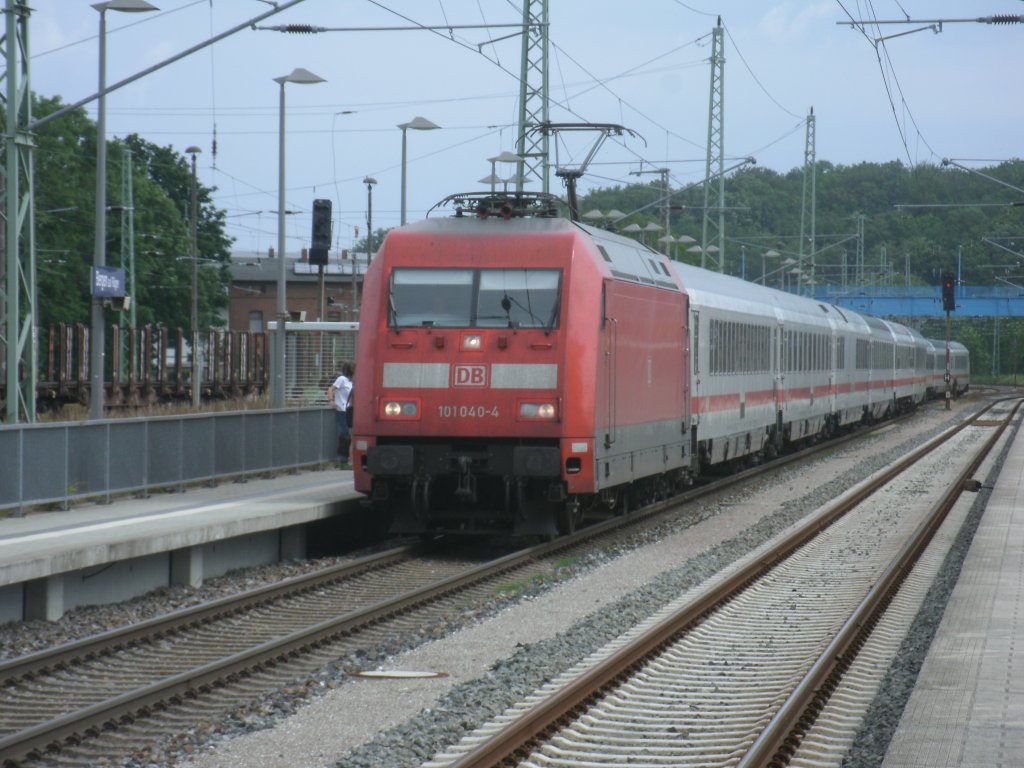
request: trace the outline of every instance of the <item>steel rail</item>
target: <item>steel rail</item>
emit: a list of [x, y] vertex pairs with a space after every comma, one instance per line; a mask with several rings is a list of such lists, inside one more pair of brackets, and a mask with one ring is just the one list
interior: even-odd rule
[[[367, 571], [391, 566], [409, 557], [417, 545], [404, 545], [342, 564], [187, 608], [15, 658], [0, 661], [0, 683], [43, 673], [85, 657], [110, 653], [133, 643], [240, 612], [322, 586], [326, 582], [352, 577]], [[658, 514], [677, 505], [691, 503], [734, 483], [741, 482], [805, 459], [894, 423], [889, 421], [865, 431], [860, 431], [783, 456], [731, 476], [708, 482], [669, 499], [652, 504], [621, 517], [615, 517], [579, 530], [572, 535], [529, 550], [533, 558], [545, 557], [547, 550], [556, 551], [567, 544], [575, 544]]]
[[[0, 737], [0, 762], [14, 760], [82, 739], [82, 734], [123, 721], [129, 721], [198, 692], [247, 675], [265, 665], [270, 665], [399, 614], [404, 613], [533, 561], [544, 559], [592, 539], [719, 491], [728, 486], [801, 460], [871, 432], [859, 432], [812, 446], [736, 474], [701, 486], [623, 516], [614, 517], [553, 541], [529, 547], [404, 594], [303, 629], [214, 662], [166, 678], [5, 737]], [[341, 565], [186, 609], [19, 658], [0, 663], [0, 682], [24, 679], [73, 664], [76, 660], [111, 654], [154, 637], [202, 624], [317, 587], [325, 582], [384, 567], [408, 557], [412, 546], [406, 546]], [[875, 428], [891, 425], [891, 420]]]
[[117, 628], [40, 651], [0, 662], [0, 683], [7, 683], [47, 672], [55, 668], [68, 665], [79, 659], [104, 655], [141, 641], [245, 611], [287, 597], [321, 587], [326, 583], [352, 577], [370, 571], [388, 567], [408, 559], [414, 547], [407, 545], [360, 558], [351, 562], [342, 564], [180, 610], [161, 616]]
[[450, 764], [450, 768], [487, 768], [509, 762], [542, 738], [544, 733], [602, 696], [604, 691], [639, 667], [650, 656], [673, 641], [710, 611], [762, 576], [834, 522], [915, 463], [963, 430], [994, 406], [991, 402], [972, 417], [938, 435], [908, 455], [843, 494], [820, 513], [805, 521], [787, 534], [767, 556], [747, 563], [720, 583], [710, 587], [676, 612], [651, 627], [632, 641], [579, 675], [566, 686], [532, 707], [502, 729]]
[[140, 713], [163, 706], [168, 700], [193, 696], [199, 691], [250, 674], [264, 665], [270, 665], [308, 650], [489, 579], [568, 545], [562, 539], [506, 555], [433, 583], [308, 627], [190, 670], [164, 678], [121, 695], [74, 711], [0, 739], [0, 763], [53, 748], [59, 748], [60, 741], [76, 739], [91, 728], [102, 728], [109, 723], [133, 719]]
[[840, 683], [842, 678], [900, 587], [963, 492], [965, 483], [973, 477], [983, 461], [991, 452], [1020, 408], [1022, 401], [1018, 400], [1013, 408], [976, 452], [972, 460], [948, 485], [941, 498], [932, 506], [921, 523], [866, 595], [847, 621], [773, 717], [738, 764], [738, 768], [751, 768], [764, 765], [777, 767], [787, 765], [798, 749], [803, 737]]

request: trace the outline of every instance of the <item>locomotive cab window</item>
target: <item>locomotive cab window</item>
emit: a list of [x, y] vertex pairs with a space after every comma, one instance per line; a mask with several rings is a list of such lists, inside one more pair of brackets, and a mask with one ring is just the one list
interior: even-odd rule
[[552, 328], [557, 326], [558, 318], [560, 287], [560, 272], [555, 270], [521, 269], [509, 270], [488, 269], [479, 271], [479, 285], [475, 322], [478, 327]]
[[558, 327], [561, 302], [561, 271], [553, 269], [469, 269], [395, 268], [391, 274], [389, 300], [389, 324], [393, 327], [440, 327], [541, 328], [548, 330]]

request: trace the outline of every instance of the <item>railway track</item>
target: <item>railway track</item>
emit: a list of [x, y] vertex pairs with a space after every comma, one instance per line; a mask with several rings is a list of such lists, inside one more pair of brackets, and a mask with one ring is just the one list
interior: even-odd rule
[[0, 664], [0, 762], [29, 765], [42, 759], [49, 765], [90, 765], [199, 723], [213, 721], [263, 695], [311, 674], [314, 670], [387, 643], [405, 633], [415, 633], [444, 622], [461, 605], [492, 596], [499, 585], [551, 576], [559, 560], [587, 550], [597, 539], [621, 535], [619, 531], [665, 513], [665, 509], [718, 491], [736, 481], [812, 455], [819, 447], [736, 477], [728, 478], [676, 499], [598, 524], [565, 538], [482, 563], [455, 557], [431, 557], [407, 547], [139, 624]]
[[[1019, 406], [1019, 402], [999, 415], [973, 419], [928, 444], [914, 454], [842, 495], [838, 500], [614, 642], [427, 764], [431, 767], [625, 765], [655, 766], [764, 766], [838, 764], [866, 706], [888, 662], [930, 579], [912, 570], [920, 557], [923, 569], [935, 568], [942, 557], [927, 548], [936, 530], [943, 530], [942, 542], [952, 537], [941, 524]], [[899, 590], [905, 578], [911, 588]]]

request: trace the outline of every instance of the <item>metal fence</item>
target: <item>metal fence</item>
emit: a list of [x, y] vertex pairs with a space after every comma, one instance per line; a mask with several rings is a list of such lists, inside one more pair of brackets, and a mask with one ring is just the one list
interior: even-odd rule
[[107, 419], [77, 422], [0, 426], [0, 509], [21, 514], [27, 506], [67, 507], [76, 500], [97, 499], [106, 502], [115, 494], [145, 494], [157, 488], [180, 488], [194, 483], [318, 465], [336, 458], [336, 428], [333, 410], [320, 407], [238, 411], [178, 416]]
[[[286, 322], [286, 355], [285, 404], [299, 406], [326, 406], [326, 390], [339, 374], [341, 361], [349, 360], [354, 361], [357, 343], [358, 323], [342, 322]], [[276, 320], [267, 324], [272, 352], [276, 343]]]

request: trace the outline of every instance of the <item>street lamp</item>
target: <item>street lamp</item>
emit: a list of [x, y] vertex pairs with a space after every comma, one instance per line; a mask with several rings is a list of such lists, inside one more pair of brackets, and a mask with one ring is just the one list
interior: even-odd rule
[[[644, 227], [644, 232], [651, 232], [652, 234], [663, 230], [662, 226], [654, 222], [648, 222]], [[642, 242], [646, 243], [645, 242], [645, 235], [642, 235]]]
[[[372, 222], [372, 194], [373, 186], [378, 183], [375, 178], [368, 176], [362, 179], [367, 188], [367, 239], [366, 250], [367, 256], [366, 261], [368, 270], [373, 253], [372, 246], [373, 235]], [[358, 313], [357, 288], [354, 276], [353, 281], [353, 303], [356, 307], [356, 313]], [[358, 320], [358, 314], [355, 315], [354, 320]]]
[[304, 68], [296, 68], [289, 75], [273, 78], [280, 86], [279, 109], [279, 178], [278, 201], [278, 245], [277, 318], [274, 383], [274, 408], [285, 408], [285, 356], [286, 333], [285, 327], [288, 317], [286, 295], [287, 272], [286, 265], [285, 238], [285, 84], [289, 82], [300, 84], [314, 84], [326, 81], [322, 78]]
[[201, 386], [202, 364], [200, 349], [200, 340], [198, 306], [198, 260], [197, 237], [197, 216], [198, 210], [196, 168], [196, 155], [202, 151], [200, 147], [194, 145], [189, 147], [184, 151], [191, 156], [191, 203], [190, 226], [191, 241], [190, 246], [190, 254], [192, 262], [191, 303], [192, 370], [192, 403], [194, 408], [199, 408], [201, 401]]
[[723, 266], [717, 255], [720, 251], [719, 247], [713, 244], [708, 246], [702, 253], [701, 260], [701, 267], [705, 269], [706, 263], [706, 257], [710, 255], [711, 257], [716, 259], [719, 267], [719, 272], [723, 271]]
[[782, 256], [779, 252], [773, 249], [770, 249], [762, 254], [762, 275], [761, 284], [766, 286], [766, 282], [765, 259], [774, 259]]
[[780, 269], [779, 286], [780, 290], [786, 290], [786, 286], [787, 280], [786, 275], [788, 268], [798, 263], [795, 259], [788, 257], [780, 261]]
[[641, 238], [643, 230], [639, 224], [634, 222], [628, 225], [623, 228], [622, 232], [627, 233], [634, 235], [641, 232]]
[[[100, 14], [99, 38], [98, 87], [96, 151], [97, 159], [95, 212], [94, 273], [106, 266], [106, 228], [105, 224], [106, 208], [106, 158], [105, 113], [106, 68], [105, 63], [106, 11], [135, 12], [155, 11], [160, 9], [144, 0], [110, 0], [92, 5]], [[99, 419], [103, 417], [104, 405], [105, 318], [102, 297], [95, 294], [95, 286], [91, 285], [90, 360], [90, 418]]]
[[[496, 182], [501, 180], [496, 173], [496, 162], [513, 163], [518, 164], [522, 162], [522, 157], [505, 149], [499, 155], [488, 158], [488, 160], [491, 164], [491, 173], [488, 178], [491, 184], [491, 193], [494, 194]], [[517, 173], [520, 171], [517, 167]]]
[[670, 257], [670, 259], [674, 259], [672, 247], [676, 240], [675, 236], [668, 234], [658, 238], [658, 242], [663, 245], [664, 253]]
[[411, 128], [415, 130], [433, 130], [441, 127], [426, 118], [418, 116], [411, 121], [397, 125], [402, 131], [401, 187], [401, 212], [400, 225], [406, 225], [406, 202], [407, 138], [407, 130]]

